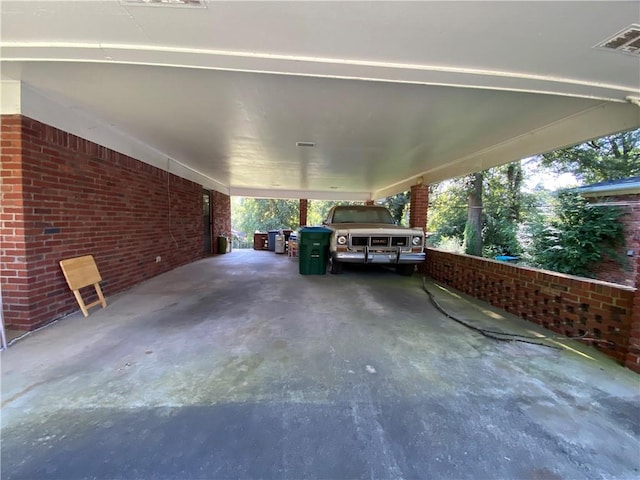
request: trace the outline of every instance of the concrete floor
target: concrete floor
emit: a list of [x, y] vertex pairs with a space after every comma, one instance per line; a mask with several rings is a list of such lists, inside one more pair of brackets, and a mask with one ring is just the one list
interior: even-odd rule
[[[108, 299], [108, 309], [94, 309], [87, 320], [77, 313], [21, 340], [2, 353], [2, 479], [100, 479], [327, 478], [550, 479], [637, 478], [640, 474], [640, 377], [574, 341], [541, 340], [563, 349], [488, 339], [443, 316], [430, 303], [417, 274], [409, 279], [385, 270], [349, 270], [341, 276], [300, 276], [295, 260], [271, 252], [237, 251], [182, 267]], [[458, 316], [493, 329], [529, 335], [549, 332], [432, 285], [439, 302]]]

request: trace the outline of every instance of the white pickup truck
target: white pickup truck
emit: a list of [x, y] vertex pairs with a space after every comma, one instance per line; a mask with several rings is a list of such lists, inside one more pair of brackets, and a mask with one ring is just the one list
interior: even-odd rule
[[425, 242], [424, 232], [419, 228], [406, 228], [397, 225], [390, 213], [386, 208], [379, 206], [368, 206], [353, 205], [349, 206], [336, 206], [331, 209], [323, 224], [332, 231], [330, 238], [328, 257], [329, 269], [332, 274], [341, 273], [343, 263], [376, 264], [395, 266], [397, 272], [402, 275], [411, 275], [414, 271], [415, 265], [424, 262], [425, 258], [424, 246]]

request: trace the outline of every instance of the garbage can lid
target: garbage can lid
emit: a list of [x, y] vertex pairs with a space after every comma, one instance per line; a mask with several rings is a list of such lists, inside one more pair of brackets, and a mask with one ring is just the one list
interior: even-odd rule
[[325, 227], [319, 226], [313, 226], [309, 227], [303, 227], [299, 229], [299, 232], [304, 233], [302, 232], [313, 233], [330, 233], [333, 231], [332, 230]]

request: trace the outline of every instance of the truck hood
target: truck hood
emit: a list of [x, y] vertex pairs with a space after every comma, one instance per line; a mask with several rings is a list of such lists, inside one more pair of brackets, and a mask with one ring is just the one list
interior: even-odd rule
[[335, 223], [324, 225], [328, 228], [335, 230], [362, 230], [395, 233], [401, 233], [406, 232], [407, 234], [415, 232], [422, 232], [421, 228], [409, 228], [396, 225], [373, 223]]

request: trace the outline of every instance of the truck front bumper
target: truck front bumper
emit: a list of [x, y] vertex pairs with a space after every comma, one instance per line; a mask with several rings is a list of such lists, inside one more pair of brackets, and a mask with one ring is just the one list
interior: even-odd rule
[[381, 251], [372, 251], [367, 248], [363, 251], [355, 252], [333, 252], [332, 255], [335, 260], [346, 263], [373, 264], [417, 264], [425, 261], [426, 255], [424, 252]]

